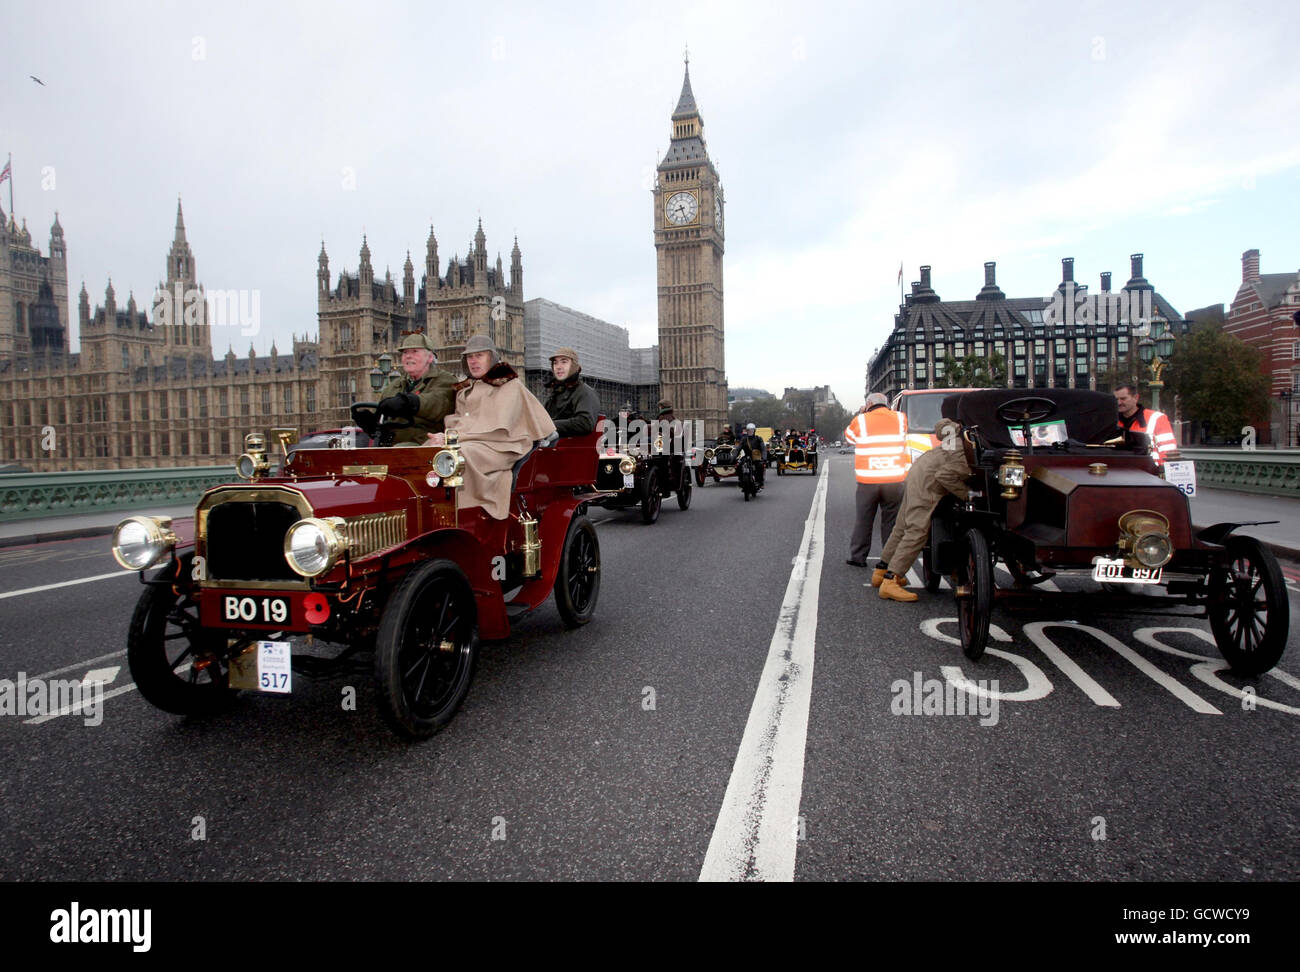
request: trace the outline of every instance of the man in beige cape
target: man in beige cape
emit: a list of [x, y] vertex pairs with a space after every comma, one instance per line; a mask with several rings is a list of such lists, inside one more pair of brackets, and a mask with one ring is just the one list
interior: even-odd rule
[[[465, 459], [464, 484], [459, 491], [458, 504], [461, 509], [480, 505], [493, 519], [504, 520], [509, 515], [512, 468], [515, 462], [529, 452], [535, 442], [555, 433], [555, 425], [543, 407], [510, 365], [501, 360], [493, 342], [486, 335], [473, 335], [467, 342], [461, 359], [468, 378], [456, 385], [455, 412], [444, 417], [446, 431], [458, 433], [458, 444]], [[430, 434], [428, 444], [438, 446], [445, 444], [444, 435]]]

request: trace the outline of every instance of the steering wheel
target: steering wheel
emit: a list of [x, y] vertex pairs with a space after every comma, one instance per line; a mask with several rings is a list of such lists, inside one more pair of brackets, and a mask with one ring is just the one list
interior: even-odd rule
[[353, 424], [361, 428], [379, 445], [385, 444], [384, 439], [388, 439], [387, 444], [391, 444], [391, 434], [397, 430], [411, 427], [415, 424], [413, 419], [379, 415], [377, 402], [355, 402], [349, 407]]
[[1057, 403], [1043, 397], [1029, 396], [1006, 401], [997, 407], [996, 417], [1007, 426], [1022, 425], [1043, 420], [1052, 416], [1057, 412]]

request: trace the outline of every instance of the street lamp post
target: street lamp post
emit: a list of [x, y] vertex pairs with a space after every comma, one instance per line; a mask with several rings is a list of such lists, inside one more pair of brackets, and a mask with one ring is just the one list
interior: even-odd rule
[[1154, 338], [1148, 333], [1139, 341], [1138, 348], [1139, 359], [1149, 368], [1151, 375], [1150, 385], [1153, 398], [1153, 410], [1159, 411], [1159, 392], [1164, 386], [1162, 378], [1173, 350], [1174, 338], [1163, 321], [1155, 321], [1160, 328]]
[[1292, 444], [1291, 437], [1291, 404], [1293, 396], [1293, 392], [1288, 389], [1283, 389], [1279, 394], [1285, 416], [1285, 446], [1289, 448]]
[[369, 379], [371, 387], [374, 392], [379, 392], [393, 372], [392, 357], [389, 353], [383, 353], [377, 360], [377, 365], [369, 373]]

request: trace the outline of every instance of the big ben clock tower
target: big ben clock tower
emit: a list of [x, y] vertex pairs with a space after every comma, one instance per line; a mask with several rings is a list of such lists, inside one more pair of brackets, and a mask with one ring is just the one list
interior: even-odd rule
[[687, 61], [680, 98], [671, 119], [671, 139], [668, 151], [658, 167], [654, 196], [654, 224], [657, 261], [660, 380], [662, 395], [673, 403], [677, 419], [704, 421], [705, 437], [713, 437], [728, 420], [724, 354], [723, 265], [724, 242], [723, 221], [724, 199], [717, 171], [709, 158], [703, 134], [703, 123], [692, 92]]

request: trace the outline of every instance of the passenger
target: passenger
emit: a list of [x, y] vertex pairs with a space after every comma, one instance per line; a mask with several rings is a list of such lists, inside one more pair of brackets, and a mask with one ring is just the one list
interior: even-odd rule
[[[371, 421], [376, 423], [378, 416], [413, 420], [412, 426], [392, 431], [392, 445], [424, 445], [428, 434], [443, 432], [445, 416], [455, 408], [454, 378], [437, 367], [437, 356], [431, 341], [423, 331], [406, 334], [398, 346], [401, 369], [394, 372], [380, 392], [377, 414]], [[371, 435], [375, 435], [375, 427], [362, 426]]]
[[599, 399], [595, 391], [583, 380], [578, 355], [573, 348], [560, 348], [550, 359], [554, 379], [547, 383], [549, 393], [545, 403], [545, 410], [554, 422], [557, 433], [562, 437], [587, 435], [594, 430], [600, 409]]
[[931, 517], [940, 500], [949, 493], [964, 501], [969, 497], [970, 490], [966, 483], [972, 472], [967, 450], [971, 448], [961, 436], [961, 425], [950, 419], [942, 419], [935, 424], [934, 433], [941, 445], [926, 452], [913, 462], [904, 484], [904, 493], [898, 518], [882, 553], [882, 560], [888, 564], [887, 570], [878, 568], [873, 572], [872, 585], [878, 587], [880, 598], [908, 602], [918, 600], [918, 595], [903, 589], [907, 572], [928, 541]]
[[[486, 335], [473, 335], [467, 342], [461, 360], [469, 378], [457, 384], [455, 412], [445, 417], [446, 431], [458, 433], [458, 444], [465, 459], [464, 482], [457, 501], [461, 507], [481, 506], [493, 519], [504, 520], [509, 516], [512, 467], [533, 448], [534, 443], [555, 434], [556, 427], [540, 402], [526, 388], [512, 367], [503, 361], [493, 343]], [[445, 434], [429, 435], [428, 445], [445, 446]]]

